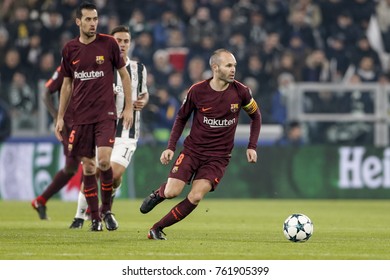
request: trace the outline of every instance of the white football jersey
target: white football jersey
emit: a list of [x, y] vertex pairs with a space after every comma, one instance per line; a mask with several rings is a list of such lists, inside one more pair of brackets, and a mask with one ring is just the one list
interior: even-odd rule
[[[114, 91], [116, 94], [116, 104], [118, 120], [117, 124], [117, 128], [116, 137], [127, 138], [138, 140], [140, 131], [140, 111], [135, 111], [134, 109], [133, 126], [129, 129], [125, 129], [123, 126], [123, 119], [118, 119], [125, 106], [125, 100], [122, 83], [120, 76], [116, 70], [114, 81]], [[132, 84], [132, 100], [136, 101], [138, 96], [148, 92], [146, 81], [147, 79], [147, 72], [146, 67], [141, 63], [136, 61], [130, 60], [127, 56], [126, 67], [130, 75], [131, 80]]]

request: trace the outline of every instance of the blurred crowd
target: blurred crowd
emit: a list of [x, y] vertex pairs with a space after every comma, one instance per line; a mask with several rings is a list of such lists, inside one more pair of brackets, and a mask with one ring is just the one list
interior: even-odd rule
[[[145, 128], [151, 131], [161, 128], [169, 128], [189, 86], [210, 76], [208, 60], [213, 50], [223, 47], [234, 53], [238, 62], [236, 78], [251, 87], [254, 97], [260, 105], [263, 115], [263, 123], [276, 123], [285, 125], [287, 121], [284, 96], [293, 82], [346, 82], [355, 83], [374, 82], [389, 83], [389, 67], [380, 54], [390, 52], [390, 0], [174, 0], [95, 0], [99, 14], [99, 32], [107, 33], [118, 24], [129, 25], [132, 36], [131, 58], [143, 62], [148, 70], [148, 84], [151, 100], [144, 113]], [[48, 80], [60, 62], [62, 45], [79, 33], [74, 21], [74, 13], [81, 0], [1, 0], [0, 5], [0, 99], [14, 109], [31, 115], [36, 111], [39, 94], [36, 81]], [[365, 112], [372, 110], [372, 100], [364, 96], [352, 97], [364, 99], [360, 103]], [[326, 95], [315, 98], [310, 105], [314, 108], [325, 105], [321, 98], [330, 99]], [[371, 34], [378, 34], [376, 38], [367, 37], [369, 28], [374, 28]], [[242, 117], [243, 124], [250, 121]], [[355, 108], [343, 108], [346, 112]], [[373, 25], [373, 15], [376, 20]]]

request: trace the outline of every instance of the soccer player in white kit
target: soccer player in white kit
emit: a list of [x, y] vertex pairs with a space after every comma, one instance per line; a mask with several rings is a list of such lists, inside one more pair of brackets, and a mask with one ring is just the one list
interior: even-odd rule
[[[116, 39], [119, 45], [121, 52], [126, 59], [126, 67], [130, 75], [132, 82], [132, 96], [134, 109], [133, 126], [129, 129], [125, 129], [123, 125], [123, 119], [118, 119], [115, 142], [111, 157], [111, 164], [113, 171], [114, 182], [113, 187], [113, 198], [117, 189], [121, 186], [122, 176], [130, 163], [133, 155], [136, 149], [140, 131], [140, 112], [145, 106], [149, 99], [149, 95], [146, 83], [147, 79], [147, 70], [143, 64], [130, 59], [127, 55], [130, 47], [131, 37], [128, 27], [121, 25], [116, 27], [111, 31], [111, 35]], [[84, 194], [80, 190], [76, 214], [70, 228], [75, 229], [81, 229], [83, 225], [84, 221], [87, 217], [86, 212], [88, 206]], [[114, 91], [116, 95], [116, 101], [117, 115], [120, 115], [125, 105], [125, 99], [120, 77], [116, 72], [114, 80]]]

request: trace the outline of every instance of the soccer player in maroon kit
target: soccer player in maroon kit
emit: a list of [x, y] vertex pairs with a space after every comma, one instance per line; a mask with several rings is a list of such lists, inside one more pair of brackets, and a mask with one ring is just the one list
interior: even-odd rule
[[[140, 135], [141, 121], [141, 111], [145, 106], [149, 99], [149, 95], [147, 85], [147, 69], [143, 64], [127, 57], [131, 44], [131, 35], [127, 26], [120, 25], [113, 28], [111, 34], [117, 41], [123, 54], [126, 58], [126, 67], [132, 79], [132, 93], [134, 109], [134, 125], [129, 129], [124, 129], [122, 125], [122, 119], [118, 119], [115, 142], [111, 157], [111, 165], [113, 169], [114, 178], [112, 200], [112, 205], [116, 191], [121, 187], [122, 177], [130, 163], [136, 150], [138, 141]], [[70, 226], [73, 229], [81, 229], [87, 216], [87, 203], [84, 195], [80, 191], [78, 199], [78, 203], [75, 217]], [[114, 85], [117, 115], [121, 113], [124, 107], [124, 94], [122, 88], [122, 84], [119, 75], [115, 75]]]
[[[84, 192], [91, 214], [91, 231], [102, 231], [102, 218], [108, 230], [115, 230], [118, 226], [116, 221], [111, 212], [111, 199], [113, 180], [113, 173], [110, 162], [111, 153], [115, 138], [117, 117], [113, 90], [114, 70], [116, 68], [122, 80], [122, 84], [125, 97], [125, 107], [122, 113], [124, 128], [132, 127], [133, 119], [133, 107], [131, 95], [131, 81], [125, 66], [125, 61], [118, 44], [112, 36], [96, 33], [98, 22], [98, 13], [94, 4], [83, 2], [76, 11], [76, 23], [80, 31], [80, 36], [68, 42], [62, 50], [62, 57], [61, 70], [65, 76], [61, 90], [58, 117], [56, 127], [56, 135], [59, 140], [63, 140], [61, 133], [64, 127], [64, 113], [69, 103], [72, 102], [73, 116], [73, 126], [70, 135], [68, 148], [71, 154], [81, 158], [83, 166], [83, 174]], [[100, 171], [100, 192], [102, 205], [100, 214], [99, 207], [98, 186], [96, 176], [96, 163], [95, 156], [97, 146], [97, 160]]]
[[[77, 171], [80, 160], [76, 157], [69, 154], [68, 147], [68, 140], [72, 125], [72, 113], [71, 106], [68, 106], [64, 116], [65, 125], [62, 131], [64, 153], [65, 157], [65, 164], [64, 168], [57, 172], [51, 184], [37, 197], [31, 203], [33, 208], [38, 212], [40, 219], [48, 219], [46, 211], [46, 203], [52, 196], [62, 189], [69, 180], [74, 176]], [[58, 112], [53, 102], [53, 94], [60, 91], [64, 76], [61, 72], [61, 67], [59, 66], [50, 79], [46, 82], [43, 100], [49, 112], [56, 122]]]
[[207, 193], [215, 190], [220, 182], [229, 163], [234, 143], [234, 137], [241, 108], [245, 110], [251, 119], [249, 141], [246, 153], [248, 162], [253, 163], [257, 161], [256, 149], [261, 126], [261, 114], [256, 102], [252, 97], [250, 89], [234, 79], [236, 68], [236, 59], [232, 53], [224, 49], [219, 49], [214, 52], [209, 61], [213, 73], [213, 77], [193, 85], [189, 90], [185, 99], [176, 117], [166, 150], [161, 153], [160, 162], [165, 165], [172, 160], [177, 143], [189, 118], [193, 114], [191, 130], [184, 142], [184, 148], [178, 156], [170, 171], [167, 182], [162, 184], [159, 188], [151, 193], [143, 202], [140, 208], [141, 213], [147, 213], [163, 200], [177, 197], [183, 190], [186, 183], [192, 183], [191, 190], [185, 199], [171, 209], [168, 214], [152, 226], [148, 235], [148, 239], [165, 240], [163, 229], [182, 220], [192, 212]]

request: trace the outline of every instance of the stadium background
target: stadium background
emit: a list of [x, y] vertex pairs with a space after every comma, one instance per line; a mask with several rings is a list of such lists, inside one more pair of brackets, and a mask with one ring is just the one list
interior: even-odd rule
[[[166, 177], [168, 169], [158, 164], [159, 154], [164, 147], [174, 116], [189, 85], [210, 76], [207, 58], [215, 48], [223, 47], [233, 51], [238, 62], [237, 78], [250, 86], [263, 114], [263, 127], [259, 143], [259, 163], [254, 166], [246, 165], [244, 155], [246, 134], [239, 129], [233, 160], [221, 185], [222, 191], [214, 192], [213, 197], [331, 198], [389, 198], [390, 170], [386, 146], [388, 139], [376, 145], [375, 124], [380, 121], [388, 134], [388, 111], [384, 110], [375, 121], [366, 121], [371, 114], [376, 115], [380, 109], [373, 93], [364, 91], [364, 86], [382, 87], [388, 104], [390, 32], [390, 0], [323, 0], [259, 1], [185, 0], [179, 1], [97, 0], [99, 15], [99, 32], [108, 33], [111, 28], [119, 24], [129, 25], [133, 37], [130, 57], [144, 63], [148, 71], [148, 87], [152, 97], [142, 116], [143, 128], [140, 144], [126, 178], [121, 197], [143, 197]], [[42, 85], [52, 75], [60, 60], [60, 50], [65, 42], [77, 35], [78, 31], [74, 23], [74, 10], [81, 1], [73, 0], [1, 0], [0, 5], [0, 139], [0, 199], [30, 200], [43, 190], [63, 163], [61, 147], [53, 137], [52, 122], [41, 101]], [[306, 93], [300, 101], [303, 113], [318, 112], [330, 116], [342, 113], [356, 118], [344, 123], [296, 118], [287, 100], [295, 99], [292, 88], [308, 82], [323, 86], [327, 84], [347, 89], [343, 92], [317, 91]], [[293, 120], [302, 127], [301, 142], [278, 141]], [[74, 200], [77, 192], [77, 179], [60, 193], [61, 199]], [[240, 127], [245, 129], [249, 120], [242, 115]]]

